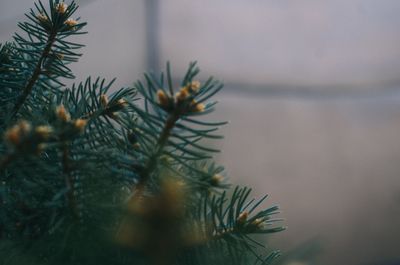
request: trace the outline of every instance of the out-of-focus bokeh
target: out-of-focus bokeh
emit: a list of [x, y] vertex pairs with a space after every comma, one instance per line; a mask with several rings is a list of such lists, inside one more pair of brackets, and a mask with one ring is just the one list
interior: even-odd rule
[[[86, 46], [82, 60], [72, 68], [80, 81], [88, 75], [118, 78], [118, 86], [129, 86], [145, 71], [162, 69], [167, 59], [171, 61], [177, 79], [183, 74], [189, 61], [198, 60], [204, 76], [213, 75], [226, 82], [226, 88], [218, 97], [221, 103], [213, 118], [230, 120], [230, 124], [222, 130], [227, 139], [217, 144], [224, 151], [217, 159], [225, 165], [232, 181], [253, 186], [256, 194], [270, 193], [270, 201], [281, 205], [288, 230], [273, 237], [269, 242], [272, 246], [281, 248], [284, 253], [314, 242], [321, 247], [317, 257], [304, 260], [298, 254], [291, 264], [357, 265], [396, 264], [400, 261], [400, 0], [233, 0], [229, 1], [215, 0], [190, 1], [186, 0], [80, 0], [80, 16], [89, 23], [87, 27], [89, 34], [79, 38]], [[0, 42], [8, 41], [16, 29], [16, 23], [33, 4], [32, 0], [0, 0]]]

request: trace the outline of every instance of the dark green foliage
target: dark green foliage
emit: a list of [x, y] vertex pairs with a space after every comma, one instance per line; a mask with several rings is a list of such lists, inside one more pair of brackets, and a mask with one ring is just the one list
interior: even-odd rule
[[269, 264], [279, 253], [266, 251], [261, 243], [255, 240], [251, 235], [273, 233], [283, 230], [272, 216], [278, 213], [278, 207], [257, 210], [265, 197], [258, 201], [249, 198], [251, 189], [236, 187], [231, 194], [228, 190], [230, 185], [224, 177], [224, 169], [212, 161], [212, 155], [220, 150], [205, 146], [204, 139], [215, 140], [223, 137], [216, 132], [226, 122], [211, 122], [202, 117], [213, 111], [216, 103], [210, 100], [223, 86], [212, 78], [201, 83], [195, 79], [200, 70], [195, 63], [191, 63], [178, 88], [173, 84], [169, 63], [165, 73], [158, 77], [146, 74], [143, 81], [138, 81], [133, 88], [112, 89], [113, 83], [100, 78], [87, 78], [85, 82], [66, 87], [63, 83], [63, 78], [74, 78], [67, 64], [77, 61], [80, 54], [76, 52], [82, 45], [69, 42], [68, 37], [81, 34], [85, 23], [80, 23], [72, 17], [77, 8], [75, 3], [66, 4], [57, 0], [50, 0], [47, 8], [39, 1], [27, 16], [29, 22], [19, 23], [25, 35], [15, 34], [14, 41], [0, 46], [0, 132], [5, 141], [0, 144], [0, 264], [161, 264]]

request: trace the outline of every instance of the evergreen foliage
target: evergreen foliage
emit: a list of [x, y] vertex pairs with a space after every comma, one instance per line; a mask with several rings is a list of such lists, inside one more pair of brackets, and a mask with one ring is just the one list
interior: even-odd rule
[[263, 244], [254, 239], [252, 235], [274, 233], [283, 230], [274, 216], [278, 213], [278, 206], [259, 209], [266, 196], [258, 201], [250, 197], [251, 190], [243, 186], [230, 190], [222, 167], [213, 162], [212, 155], [219, 150], [205, 146], [202, 140], [223, 138], [216, 131], [226, 122], [209, 122], [202, 117], [214, 110], [216, 103], [211, 99], [223, 86], [212, 78], [201, 83], [195, 79], [200, 69], [192, 62], [177, 89], [172, 81], [170, 65], [159, 77], [148, 73], [131, 88], [123, 88], [111, 93], [113, 83], [100, 78], [87, 78], [84, 82], [67, 87], [63, 82], [74, 77], [67, 65], [78, 60], [82, 45], [68, 41], [71, 36], [84, 33], [85, 24], [74, 17], [78, 7], [74, 2], [67, 4], [58, 0], [49, 0], [48, 6], [44, 6], [39, 0], [27, 15], [27, 22], [19, 23], [22, 34], [15, 34], [13, 41], [0, 46], [0, 132], [4, 139], [0, 146], [0, 264], [22, 265], [69, 264], [156, 264], [270, 264], [280, 253], [267, 251]]

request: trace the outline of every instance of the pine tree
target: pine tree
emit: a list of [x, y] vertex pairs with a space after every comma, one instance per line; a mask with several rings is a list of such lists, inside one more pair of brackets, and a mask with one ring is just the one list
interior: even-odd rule
[[27, 22], [18, 23], [23, 32], [14, 36], [13, 41], [0, 46], [0, 134], [5, 137], [0, 146], [0, 264], [28, 264], [32, 265], [59, 264], [156, 264], [269, 264], [279, 255], [279, 251], [269, 251], [253, 235], [274, 233], [283, 230], [275, 216], [278, 212], [278, 206], [258, 210], [266, 196], [258, 200], [252, 199], [248, 187], [231, 187], [225, 177], [224, 169], [212, 161], [212, 155], [219, 151], [204, 144], [203, 139], [221, 139], [216, 130], [226, 122], [210, 122], [202, 118], [213, 111], [216, 103], [210, 100], [222, 87], [221, 83], [211, 78], [201, 82], [196, 79], [199, 69], [195, 63], [191, 63], [180, 84], [173, 84], [170, 65], [166, 64], [166, 72], [159, 75], [147, 74], [131, 88], [113, 89], [113, 81], [89, 77], [83, 82], [68, 87], [62, 82], [75, 78], [68, 66], [82, 55], [78, 51], [83, 45], [69, 41], [72, 36], [84, 33], [85, 23], [74, 17], [78, 6], [73, 2], [68, 4], [58, 0], [49, 0], [48, 7], [39, 2], [26, 14]]

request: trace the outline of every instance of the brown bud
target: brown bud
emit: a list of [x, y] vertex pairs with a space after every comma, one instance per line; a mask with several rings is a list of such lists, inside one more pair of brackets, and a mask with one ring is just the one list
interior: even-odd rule
[[194, 99], [191, 104], [191, 111], [194, 112], [203, 112], [205, 109], [205, 105], [202, 103], [197, 103]]
[[103, 94], [100, 96], [100, 102], [103, 107], [106, 107], [108, 105], [109, 101], [107, 95]]
[[43, 139], [48, 139], [50, 135], [53, 131], [52, 127], [48, 126], [38, 126], [37, 128], [36, 126], [35, 132], [37, 135]]
[[70, 27], [73, 27], [77, 25], [78, 23], [76, 20], [72, 19], [68, 19], [63, 23]]
[[169, 99], [168, 97], [163, 90], [161, 90], [161, 89], [157, 91], [157, 95], [158, 101], [160, 106], [166, 108], [169, 106]]
[[243, 224], [246, 222], [249, 214], [247, 211], [243, 211], [245, 212], [241, 212], [238, 217], [237, 219], [237, 223], [242, 225]]
[[124, 99], [122, 98], [117, 101], [118, 105], [122, 107], [123, 108], [127, 107], [128, 106], [128, 102]]
[[74, 125], [76, 129], [77, 129], [81, 132], [83, 132], [85, 127], [87, 123], [87, 120], [85, 119], [78, 119], [74, 121]]
[[176, 93], [175, 97], [177, 102], [181, 102], [185, 100], [189, 97], [190, 94], [188, 89], [187, 87], [183, 87], [180, 91]]
[[222, 182], [224, 178], [223, 176], [219, 174], [216, 174], [212, 176], [211, 180], [211, 184], [214, 186], [219, 186], [221, 182]]
[[59, 3], [58, 3], [55, 8], [58, 13], [63, 14], [66, 12], [68, 5], [63, 2]]
[[201, 103], [200, 104], [196, 104], [195, 111], [198, 112], [203, 112], [205, 108], [205, 105]]
[[70, 115], [63, 105], [59, 105], [56, 109], [56, 114], [57, 116], [60, 120], [65, 122], [70, 121], [71, 118]]
[[14, 145], [16, 145], [20, 144], [22, 139], [21, 138], [25, 137], [31, 130], [31, 125], [26, 121], [22, 120], [12, 127], [5, 132], [5, 140]]
[[197, 81], [192, 81], [190, 84], [190, 89], [194, 92], [198, 92], [199, 88], [200, 90], [201, 84], [200, 82], [196, 80]]
[[41, 22], [45, 22], [48, 21], [48, 17], [46, 16], [42, 13], [41, 13], [37, 15], [37, 19]]
[[20, 136], [18, 127], [14, 126], [6, 131], [4, 136], [5, 140], [14, 145], [18, 145], [20, 142]]
[[264, 222], [264, 220], [260, 218], [258, 218], [254, 220], [251, 224], [251, 225], [257, 229], [262, 229]]

